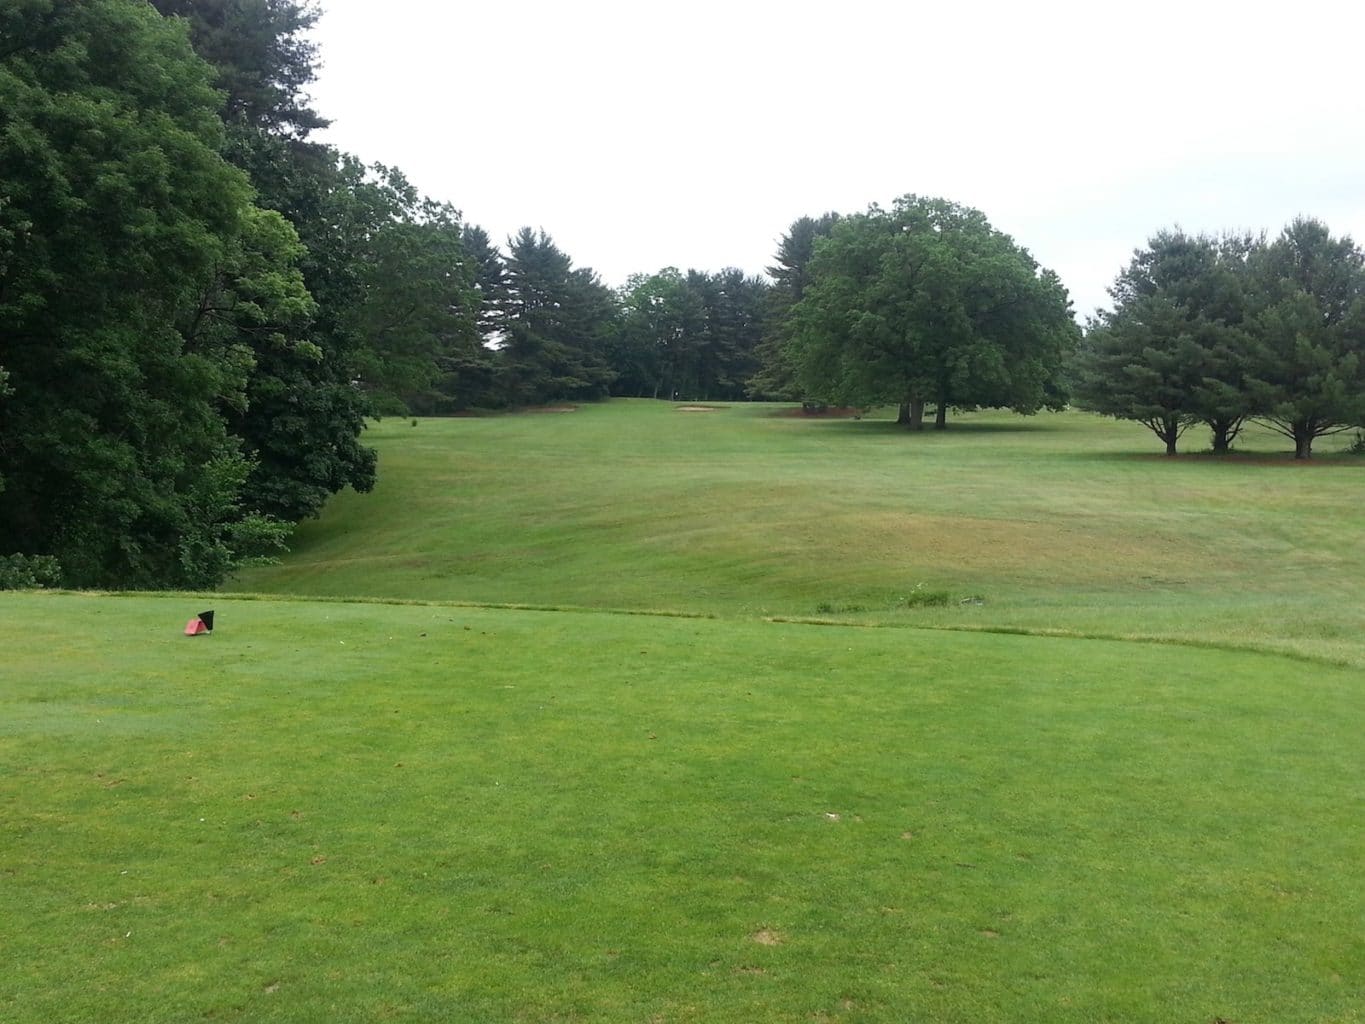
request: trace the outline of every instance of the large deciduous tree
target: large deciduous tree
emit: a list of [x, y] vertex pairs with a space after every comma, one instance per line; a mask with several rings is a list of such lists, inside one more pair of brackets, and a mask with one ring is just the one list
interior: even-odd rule
[[361, 382], [388, 406], [402, 412], [406, 398], [429, 392], [440, 375], [442, 359], [456, 351], [467, 352], [479, 343], [476, 318], [478, 299], [474, 286], [474, 269], [463, 248], [461, 216], [452, 206], [421, 197], [397, 170], [378, 165], [349, 184], [364, 215], [359, 268], [360, 301], [355, 304], [353, 329], [363, 344], [358, 372]]
[[610, 362], [617, 376], [612, 393], [645, 397], [675, 397], [688, 400], [736, 400], [745, 397], [745, 385], [758, 365], [755, 351], [762, 337], [767, 286], [761, 279], [749, 278], [733, 267], [714, 274], [689, 269], [685, 274], [670, 267], [651, 275], [633, 275], [618, 295], [622, 319], [610, 347]]
[[617, 393], [657, 398], [693, 397], [690, 386], [696, 373], [697, 354], [701, 346], [705, 320], [701, 299], [689, 285], [689, 279], [676, 268], [669, 267], [650, 275], [632, 275], [619, 297], [622, 314], [620, 328], [611, 345], [611, 362], [618, 375], [616, 382]]
[[305, 91], [316, 75], [319, 55], [307, 33], [319, 15], [315, 5], [300, 0], [152, 0], [158, 11], [183, 23], [197, 52], [213, 65], [226, 131], [222, 146], [225, 157], [248, 174], [260, 205], [284, 215], [305, 247], [298, 259], [306, 287], [317, 303], [315, 316], [289, 324], [292, 342], [256, 351], [247, 410], [233, 418], [233, 430], [259, 459], [248, 481], [248, 496], [281, 517], [293, 520], [316, 514], [327, 496], [346, 486], [369, 491], [375, 480], [376, 452], [359, 442], [372, 397], [352, 384], [377, 362], [360, 328], [370, 239], [388, 212], [377, 213], [373, 193], [358, 194], [368, 180], [367, 168], [330, 147], [309, 141], [312, 131], [328, 123], [313, 109]]
[[251, 192], [245, 177], [219, 157], [222, 129], [210, 68], [191, 53], [183, 32], [135, 0], [31, 0], [0, 9], [0, 357], [15, 392], [0, 405], [0, 471], [8, 487], [0, 501], [0, 538], [11, 551], [59, 557], [66, 584], [138, 587], [215, 584], [252, 546], [279, 541], [279, 529], [242, 507], [240, 495], [251, 465], [224, 426], [223, 406], [242, 406], [251, 361], [234, 339], [211, 332], [188, 336], [183, 329], [213, 278], [240, 254], [242, 238], [252, 232]]
[[794, 309], [793, 362], [804, 390], [815, 397], [848, 405], [899, 404], [901, 422], [919, 428], [927, 402], [937, 405], [937, 428], [945, 427], [948, 408], [1008, 407], [1025, 414], [1062, 401], [1056, 385], [1062, 363], [1078, 335], [1066, 293], [1055, 274], [1041, 268], [1026, 251], [992, 227], [981, 212], [941, 200], [906, 195], [889, 212], [876, 207], [835, 223], [828, 238], [816, 244], [802, 298]]

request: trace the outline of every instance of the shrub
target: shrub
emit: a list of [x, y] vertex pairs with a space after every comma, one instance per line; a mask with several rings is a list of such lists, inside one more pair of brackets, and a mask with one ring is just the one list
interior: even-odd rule
[[32, 589], [57, 586], [61, 578], [61, 568], [57, 558], [50, 556], [31, 556], [19, 554], [12, 554], [7, 556], [0, 556], [0, 590]]

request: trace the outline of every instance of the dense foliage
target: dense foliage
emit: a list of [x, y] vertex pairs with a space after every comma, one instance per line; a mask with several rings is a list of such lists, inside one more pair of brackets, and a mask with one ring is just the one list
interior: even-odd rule
[[714, 275], [690, 269], [684, 274], [671, 267], [650, 275], [634, 275], [619, 292], [620, 321], [611, 350], [613, 367], [618, 374], [612, 393], [631, 396], [688, 400], [733, 400], [745, 397], [745, 383], [758, 367], [756, 352], [764, 329], [766, 283], [731, 267]]
[[756, 350], [758, 369], [748, 381], [747, 390], [753, 398], [777, 400], [795, 400], [803, 397], [797, 369], [793, 362], [791, 344], [794, 326], [792, 311], [803, 297], [810, 280], [810, 265], [817, 239], [828, 237], [840, 215], [828, 211], [819, 218], [801, 217], [794, 222], [780, 240], [775, 263], [766, 269], [773, 283], [767, 294], [763, 336]]
[[841, 219], [832, 225], [828, 238], [816, 243], [801, 298], [792, 308], [791, 364], [805, 393], [844, 405], [900, 404], [902, 421], [919, 428], [927, 401], [936, 404], [938, 428], [945, 427], [948, 408], [1008, 407], [1025, 414], [1060, 402], [1057, 376], [1077, 334], [1066, 293], [1054, 274], [1039, 267], [1027, 252], [992, 227], [980, 212], [941, 200], [906, 195], [889, 212], [873, 206], [866, 214]]
[[1028, 412], [1066, 402], [1068, 380], [1089, 409], [1146, 423], [1172, 451], [1189, 424], [1207, 424], [1215, 451], [1227, 451], [1250, 416], [1283, 433], [1306, 458], [1315, 438], [1365, 423], [1365, 257], [1316, 221], [1298, 220], [1276, 240], [1158, 234], [1113, 286], [1114, 308], [1094, 321], [1066, 378], [1061, 371], [1078, 335], [1061, 282], [976, 210], [913, 195], [854, 216], [799, 217], [782, 238], [767, 282], [733, 268], [636, 274], [614, 292], [540, 230], [524, 228], [500, 245], [452, 205], [423, 196], [398, 169], [361, 161], [313, 137], [328, 122], [307, 97], [320, 57], [308, 34], [320, 13], [308, 0], [24, 0], [0, 7], [0, 560], [0, 586], [208, 587], [282, 546], [291, 528], [344, 488], [368, 492], [376, 481], [377, 453], [362, 441], [367, 418], [588, 401], [612, 394], [688, 400], [796, 399], [852, 405], [899, 404], [902, 422], [919, 427], [930, 404], [944, 427], [948, 410], [996, 406]]
[[300, 0], [30, 0], [0, 10], [0, 361], [0, 555], [14, 557], [4, 580], [124, 587], [213, 586], [244, 561], [278, 550], [292, 523], [318, 513], [327, 497], [345, 487], [368, 491], [376, 478], [376, 453], [360, 441], [367, 415], [600, 397], [614, 378], [605, 353], [617, 321], [616, 301], [590, 270], [576, 269], [546, 235], [524, 231], [503, 254], [452, 206], [422, 197], [397, 169], [366, 164], [309, 137], [327, 122], [306, 99], [318, 57], [306, 35], [318, 11]]
[[197, 586], [215, 583], [238, 560], [278, 541], [279, 528], [239, 502], [251, 465], [225, 424], [224, 409], [243, 408], [252, 358], [235, 331], [200, 330], [195, 314], [225, 267], [248, 273], [246, 251], [271, 259], [255, 240], [268, 225], [253, 211], [248, 179], [219, 156], [223, 130], [209, 68], [192, 55], [181, 31], [143, 4], [115, 0], [31, 1], [0, 14], [7, 50], [0, 64], [0, 354], [12, 391], [0, 407], [0, 473], [7, 486], [0, 503], [0, 534], [8, 551], [59, 558], [65, 582], [82, 585]]
[[1315, 438], [1365, 424], [1365, 257], [1349, 238], [1334, 238], [1321, 222], [1299, 218], [1272, 242], [1253, 236], [1189, 236], [1177, 230], [1157, 233], [1119, 276], [1111, 291], [1115, 306], [1092, 321], [1077, 362], [1080, 405], [1095, 411], [1144, 423], [1175, 455], [1179, 438], [1192, 423], [1210, 427], [1212, 451], [1226, 454], [1247, 418], [1256, 417], [1294, 443], [1296, 458], [1309, 458]]

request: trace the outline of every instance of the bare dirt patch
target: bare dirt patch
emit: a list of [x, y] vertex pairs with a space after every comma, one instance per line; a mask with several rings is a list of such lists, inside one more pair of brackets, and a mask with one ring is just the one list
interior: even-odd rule
[[676, 407], [676, 411], [685, 412], [702, 412], [719, 411], [728, 408], [728, 406], [702, 405], [684, 405]]
[[763, 929], [752, 934], [750, 938], [759, 944], [767, 946], [776, 946], [783, 943], [784, 938], [780, 933], [770, 929]]

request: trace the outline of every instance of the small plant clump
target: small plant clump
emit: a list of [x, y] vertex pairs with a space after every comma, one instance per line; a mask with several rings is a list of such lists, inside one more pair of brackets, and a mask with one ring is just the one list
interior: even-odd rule
[[951, 596], [946, 590], [928, 590], [923, 583], [919, 583], [906, 595], [900, 598], [898, 607], [943, 607], [949, 605], [951, 601]]
[[[891, 606], [893, 610], [901, 608], [936, 607], [945, 607], [954, 603], [953, 597], [948, 591], [939, 589], [926, 589], [925, 584], [919, 583], [906, 594], [895, 599]], [[840, 614], [865, 612], [869, 610], [866, 606], [858, 604], [842, 604], [825, 601], [817, 604], [814, 611], [818, 614]], [[985, 600], [979, 595], [969, 595], [956, 603], [966, 605], [981, 605]]]
[[836, 604], [828, 602], [820, 602], [815, 609], [817, 614], [830, 614], [853, 613], [863, 612], [867, 610], [865, 606], [854, 604]]

